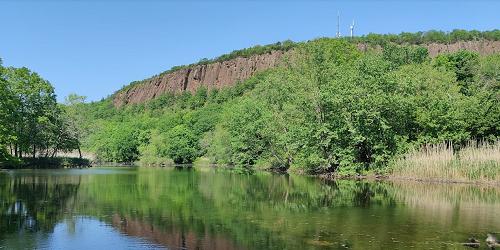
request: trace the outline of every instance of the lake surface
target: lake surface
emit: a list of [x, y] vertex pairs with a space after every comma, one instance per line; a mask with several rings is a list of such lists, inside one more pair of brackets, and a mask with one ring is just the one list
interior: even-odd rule
[[346, 181], [329, 182], [310, 177], [264, 173], [245, 174], [210, 168], [179, 169], [165, 168], [92, 168], [80, 170], [21, 170], [0, 172], [0, 249], [230, 249], [460, 249], [466, 249], [459, 244], [474, 235], [483, 242], [487, 232], [500, 232], [500, 188], [454, 185], [394, 182]]

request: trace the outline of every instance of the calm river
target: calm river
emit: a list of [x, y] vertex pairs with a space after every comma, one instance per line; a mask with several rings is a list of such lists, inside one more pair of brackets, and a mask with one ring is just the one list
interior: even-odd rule
[[327, 182], [311, 177], [276, 175], [263, 172], [244, 174], [210, 168], [180, 169], [162, 168], [92, 168], [81, 170], [21, 170], [0, 172], [0, 249], [248, 249], [466, 249], [459, 244], [472, 235], [484, 242], [487, 232], [500, 232], [500, 188], [416, 183], [348, 181]]

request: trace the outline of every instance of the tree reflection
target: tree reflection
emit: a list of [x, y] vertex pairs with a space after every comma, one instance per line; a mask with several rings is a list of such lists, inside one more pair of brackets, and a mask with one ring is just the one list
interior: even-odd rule
[[[122, 169], [106, 169], [82, 170], [87, 175], [50, 175], [37, 173], [12, 175], [0, 175], [0, 239], [7, 234], [18, 234], [20, 239], [25, 239], [24, 232], [53, 232], [56, 224], [67, 217], [70, 224], [65, 230], [73, 230], [72, 235], [79, 237], [71, 218], [82, 216], [97, 219], [125, 235], [142, 238], [169, 248], [212, 249], [341, 249], [347, 246], [360, 249], [376, 248], [387, 249], [412, 247], [425, 249], [441, 243], [445, 239], [436, 239], [436, 232], [442, 232], [449, 245], [469, 237], [455, 232], [475, 232], [478, 236], [486, 230], [499, 230], [500, 206], [500, 189], [485, 187], [412, 183], [375, 182], [345, 180], [327, 181], [295, 175], [278, 175], [261, 172], [239, 174], [234, 172], [217, 169], [196, 168], [191, 170], [143, 168]], [[85, 228], [93, 233], [97, 228]]]
[[30, 232], [52, 232], [56, 224], [61, 221], [66, 213], [71, 213], [76, 195], [81, 181], [81, 176], [60, 176], [36, 175], [34, 174], [9, 177], [5, 175], [0, 175], [0, 186], [1, 200], [0, 207], [1, 211], [0, 218], [0, 238], [7, 234]]

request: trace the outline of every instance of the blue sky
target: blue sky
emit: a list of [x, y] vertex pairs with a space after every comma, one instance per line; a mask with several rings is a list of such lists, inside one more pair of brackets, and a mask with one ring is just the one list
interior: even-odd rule
[[0, 0], [0, 53], [4, 66], [27, 67], [40, 74], [54, 85], [60, 101], [71, 92], [87, 96], [89, 100], [100, 100], [132, 81], [146, 78], [177, 65], [193, 63], [202, 58], [211, 58], [233, 50], [260, 44], [266, 44], [288, 39], [300, 41], [326, 36], [335, 36], [337, 11], [341, 11], [341, 33], [347, 34], [350, 21], [356, 20], [355, 34], [415, 32], [433, 29], [449, 31], [455, 28], [485, 30], [500, 29], [500, 1], [441, 1], [437, 0], [417, 1], [353, 1], [250, 0], [216, 1], [156, 1], [80, 0], [58, 1]]

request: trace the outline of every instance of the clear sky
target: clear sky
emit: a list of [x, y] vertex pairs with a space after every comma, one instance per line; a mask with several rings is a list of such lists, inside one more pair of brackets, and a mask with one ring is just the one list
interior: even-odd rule
[[267, 44], [288, 39], [300, 41], [326, 36], [334, 36], [336, 31], [336, 12], [341, 12], [341, 33], [347, 35], [350, 21], [356, 20], [355, 34], [415, 32], [433, 29], [449, 31], [455, 28], [485, 30], [500, 29], [500, 1], [441, 1], [437, 0], [403, 1], [364, 1], [266, 0], [198, 1], [180, 0], [168, 1], [150, 0], [136, 1], [100, 0], [39, 1], [19, 0], [0, 0], [0, 53], [4, 66], [27, 67], [37, 72], [54, 85], [60, 101], [71, 92], [87, 96], [89, 100], [100, 100], [132, 81], [146, 78], [177, 65], [193, 63], [202, 58], [211, 58], [233, 50], [260, 44]]

